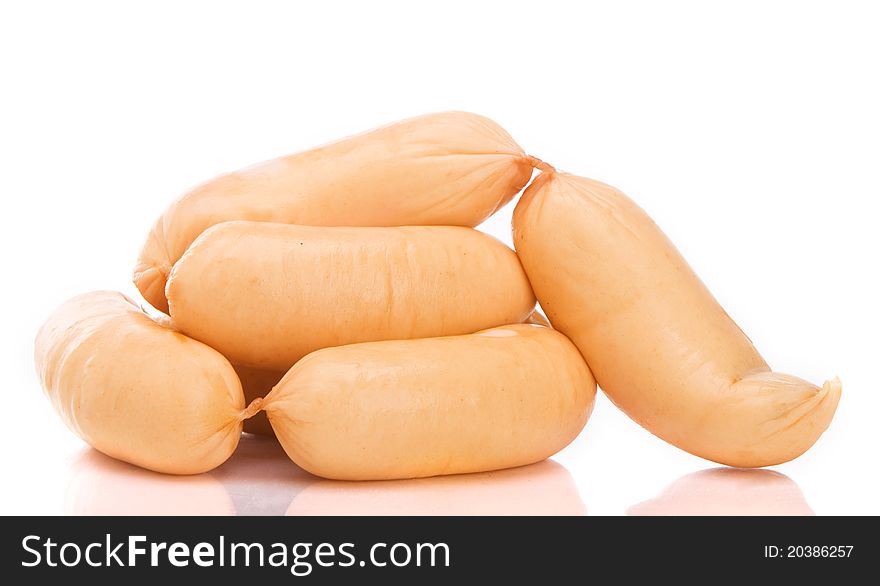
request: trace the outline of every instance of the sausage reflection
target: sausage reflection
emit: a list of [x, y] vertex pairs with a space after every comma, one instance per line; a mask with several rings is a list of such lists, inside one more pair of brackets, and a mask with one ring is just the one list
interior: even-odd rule
[[417, 515], [434, 516], [457, 515], [586, 515], [586, 510], [573, 479], [563, 466], [550, 459], [539, 463], [512, 469], [483, 473], [404, 480], [354, 482], [321, 480], [306, 487], [296, 496], [287, 511], [287, 515]]
[[92, 449], [84, 450], [72, 465], [65, 501], [66, 513], [76, 515], [472, 515], [585, 515], [586, 510], [573, 479], [563, 466], [550, 460], [523, 467], [492, 472], [409, 480], [354, 482], [324, 480], [307, 473], [292, 463], [275, 439], [244, 434], [234, 455], [223, 465], [208, 473], [189, 476], [174, 476], [149, 471], [115, 460]]
[[140, 516], [161, 515], [231, 515], [236, 512], [228, 493], [217, 479], [205, 474], [186, 476], [173, 476], [150, 471], [113, 459], [89, 447], [79, 455], [72, 466], [65, 499], [65, 510], [70, 515], [136, 515]]
[[209, 473], [213, 478], [218, 479], [225, 488], [233, 502], [237, 515], [284, 515], [289, 504], [304, 487], [321, 479], [304, 471], [291, 461], [275, 438], [248, 434], [244, 434], [235, 453], [227, 462]]
[[665, 488], [661, 494], [655, 498], [636, 505], [627, 510], [627, 514], [636, 516], [665, 515], [689, 516], [702, 515], [737, 516], [744, 515], [759, 516], [768, 515], [791, 516], [810, 516], [815, 514], [806, 501], [798, 485], [786, 475], [771, 470], [755, 469], [715, 468], [700, 471], [683, 476]]
[[65, 501], [67, 514], [84, 515], [282, 515], [301, 487], [318, 480], [292, 463], [274, 439], [244, 434], [234, 455], [221, 466], [208, 473], [188, 476], [173, 476], [145, 470], [111, 458], [91, 449], [85, 450], [73, 464]]

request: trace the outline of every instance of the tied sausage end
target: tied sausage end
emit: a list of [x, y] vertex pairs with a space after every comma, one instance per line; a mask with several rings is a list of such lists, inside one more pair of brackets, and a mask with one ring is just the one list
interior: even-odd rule
[[532, 166], [533, 167], [541, 171], [551, 173], [556, 171], [555, 167], [544, 161], [536, 157], [527, 154], [527, 158]]
[[145, 243], [139, 254], [133, 275], [133, 282], [146, 300], [155, 308], [165, 313], [169, 312], [168, 302], [165, 291], [166, 285], [172, 266], [173, 262], [166, 243], [166, 219], [164, 215], [159, 219], [150, 232]]
[[842, 381], [836, 376], [832, 379], [824, 382], [823, 386], [823, 390], [828, 394], [832, 396], [839, 396], [842, 392]]
[[251, 401], [245, 409], [241, 411], [238, 417], [238, 421], [243, 421], [251, 418], [258, 414], [263, 408], [264, 399], [262, 397], [258, 397]]
[[157, 309], [167, 314], [169, 310], [168, 302], [165, 295], [165, 287], [170, 266], [162, 267], [163, 266], [146, 265], [146, 263], [141, 263], [134, 273], [133, 282], [143, 296], [145, 300]]
[[796, 458], [808, 450], [829, 426], [836, 410], [842, 391], [842, 383], [836, 378], [825, 382], [821, 387], [787, 374], [771, 372], [757, 372], [746, 376], [730, 387], [730, 393], [723, 396], [724, 403], [718, 410], [722, 417], [711, 419], [712, 423], [707, 435], [693, 437], [680, 446], [695, 454], [726, 465], [743, 468], [756, 468], [781, 464]]

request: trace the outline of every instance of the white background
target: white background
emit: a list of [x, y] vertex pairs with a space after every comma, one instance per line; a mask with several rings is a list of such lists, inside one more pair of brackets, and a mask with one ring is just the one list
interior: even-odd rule
[[[4, 3], [0, 13], [0, 189], [3, 205], [3, 326], [0, 332], [4, 403], [0, 512], [26, 514], [130, 511], [257, 512], [332, 512], [346, 506], [365, 512], [580, 512], [617, 515], [644, 501], [664, 497], [632, 512], [814, 512], [818, 514], [878, 514], [878, 442], [880, 342], [878, 200], [880, 196], [880, 20], [869, 2], [615, 2], [447, 2], [429, 6], [423, 3], [110, 2]], [[266, 442], [247, 442], [231, 464], [210, 475], [179, 481], [139, 472], [96, 455], [63, 426], [40, 391], [32, 366], [33, 334], [55, 306], [74, 294], [103, 287], [137, 293], [129, 281], [133, 262], [148, 229], [168, 202], [194, 184], [224, 171], [309, 147], [403, 117], [448, 109], [466, 109], [486, 115], [501, 123], [527, 151], [562, 168], [619, 186], [651, 213], [775, 368], [818, 382], [839, 374], [845, 388], [831, 428], [806, 456], [776, 469], [779, 473], [691, 473], [716, 467], [663, 443], [623, 416], [602, 396], [583, 435], [554, 459], [560, 464], [472, 478], [348, 487], [309, 479]], [[510, 205], [480, 228], [509, 243]]]

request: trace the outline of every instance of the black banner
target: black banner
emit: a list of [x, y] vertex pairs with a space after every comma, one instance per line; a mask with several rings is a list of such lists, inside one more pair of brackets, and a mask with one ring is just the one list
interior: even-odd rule
[[796, 517], [792, 518], [656, 518], [508, 518], [378, 517], [356, 518], [96, 518], [15, 517], [2, 519], [2, 575], [15, 577], [13, 584], [35, 579], [87, 579], [93, 584], [141, 577], [181, 579], [223, 578], [257, 578], [263, 583], [281, 583], [301, 579], [318, 584], [354, 580], [381, 580], [387, 583], [436, 583], [487, 576], [516, 583], [566, 578], [582, 583], [607, 575], [627, 581], [636, 577], [661, 578], [691, 583], [740, 577], [752, 581], [761, 578], [826, 577], [837, 581], [846, 576], [864, 576], [870, 583], [877, 572], [880, 541], [877, 518]]

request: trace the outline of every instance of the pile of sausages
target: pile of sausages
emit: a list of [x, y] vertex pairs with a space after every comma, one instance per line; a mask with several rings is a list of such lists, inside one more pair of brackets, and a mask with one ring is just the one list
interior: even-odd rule
[[[224, 462], [235, 449], [242, 431], [275, 434], [291, 459], [304, 469], [326, 478], [360, 480], [409, 478], [492, 470], [529, 464], [551, 456], [575, 438], [590, 416], [598, 383], [615, 404], [649, 431], [690, 453], [728, 465], [750, 467], [778, 464], [803, 454], [830, 424], [842, 390], [837, 378], [819, 385], [772, 371], [655, 224], [632, 200], [606, 184], [561, 172], [524, 152], [500, 126], [479, 115], [452, 111], [415, 118], [213, 179], [181, 197], [157, 220], [139, 256], [133, 277], [138, 290], [163, 315], [154, 318], [121, 293], [102, 291], [81, 295], [60, 306], [36, 336], [35, 360], [44, 391], [68, 426], [104, 454], [153, 470], [178, 474], [202, 473]], [[474, 228], [526, 187], [513, 215], [514, 251]], [[534, 310], [537, 297], [550, 322]]]

